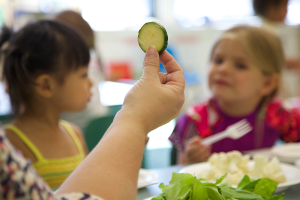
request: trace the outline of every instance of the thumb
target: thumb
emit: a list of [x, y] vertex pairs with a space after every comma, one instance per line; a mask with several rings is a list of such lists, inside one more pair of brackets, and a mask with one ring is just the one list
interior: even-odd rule
[[144, 60], [143, 69], [143, 77], [146, 78], [159, 78], [159, 56], [155, 46], [153, 45], [152, 45], [148, 47]]

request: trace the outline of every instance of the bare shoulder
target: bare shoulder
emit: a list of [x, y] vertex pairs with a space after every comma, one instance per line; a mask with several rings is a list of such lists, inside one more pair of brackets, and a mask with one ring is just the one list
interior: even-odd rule
[[12, 145], [17, 149], [22, 152], [23, 156], [28, 159], [29, 159], [33, 162], [35, 162], [37, 160], [35, 156], [32, 152], [23, 141], [16, 133], [11, 130], [7, 129], [3, 130], [5, 131], [6, 136]]
[[88, 152], [88, 151], [84, 136], [84, 135], [81, 129], [76, 125], [70, 122], [67, 123], [69, 123], [71, 127], [74, 131], [82, 144], [85, 152], [87, 156]]
[[69, 124], [76, 134], [80, 139], [84, 139], [83, 133], [81, 129], [75, 124], [70, 122], [68, 122]]
[[11, 144], [13, 144], [16, 148], [22, 150], [19, 148], [22, 148], [22, 146], [27, 146], [24, 143], [16, 133], [11, 130], [8, 129], [4, 129], [6, 136], [9, 140]]

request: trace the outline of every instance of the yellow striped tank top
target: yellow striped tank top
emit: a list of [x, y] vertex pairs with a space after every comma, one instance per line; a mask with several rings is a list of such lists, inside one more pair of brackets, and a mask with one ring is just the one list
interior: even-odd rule
[[79, 139], [69, 123], [65, 121], [61, 120], [60, 123], [69, 134], [72, 138], [78, 148], [79, 154], [74, 156], [64, 158], [56, 159], [45, 159], [41, 153], [38, 149], [20, 129], [13, 125], [6, 125], [2, 128], [8, 129], [16, 133], [19, 137], [32, 152], [36, 156], [37, 160], [33, 165], [37, 171], [41, 176], [49, 185], [52, 189], [56, 190], [78, 165], [82, 162], [85, 157], [85, 153], [82, 145]]

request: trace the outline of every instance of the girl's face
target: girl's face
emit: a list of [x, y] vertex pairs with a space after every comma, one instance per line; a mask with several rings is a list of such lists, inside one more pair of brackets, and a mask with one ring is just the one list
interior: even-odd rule
[[70, 73], [65, 76], [63, 84], [57, 85], [57, 89], [55, 93], [55, 102], [57, 106], [61, 110], [69, 112], [75, 111], [79, 111], [85, 109], [86, 105], [90, 99], [91, 95], [90, 88], [91, 88], [93, 84], [89, 78], [88, 76], [87, 67], [81, 67], [78, 69]]
[[285, 18], [286, 18], [288, 5], [288, 0], [281, 0], [278, 5], [271, 5], [266, 8], [266, 17], [271, 20], [273, 21], [280, 22], [284, 22]]
[[265, 77], [259, 69], [248, 57], [244, 49], [241, 44], [236, 41], [229, 39], [223, 39], [218, 43], [213, 52], [211, 59], [209, 75], [209, 86], [213, 94], [213, 96], [219, 100], [229, 103], [248, 101], [246, 102], [253, 101], [259, 102], [263, 95], [264, 88], [265, 82]]

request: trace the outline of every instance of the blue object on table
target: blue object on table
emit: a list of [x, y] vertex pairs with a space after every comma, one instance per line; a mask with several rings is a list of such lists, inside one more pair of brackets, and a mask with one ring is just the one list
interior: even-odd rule
[[[184, 71], [185, 83], [187, 85], [199, 84], [201, 82], [200, 77], [200, 75], [198, 71], [192, 71], [190, 72]], [[179, 64], [180, 65], [181, 65], [179, 61], [177, 56], [176, 51], [173, 47], [169, 45], [166, 49], [174, 58]], [[161, 73], [166, 73], [166, 71], [163, 65], [160, 62], [160, 66], [159, 71]], [[182, 65], [181, 67], [183, 67]]]

